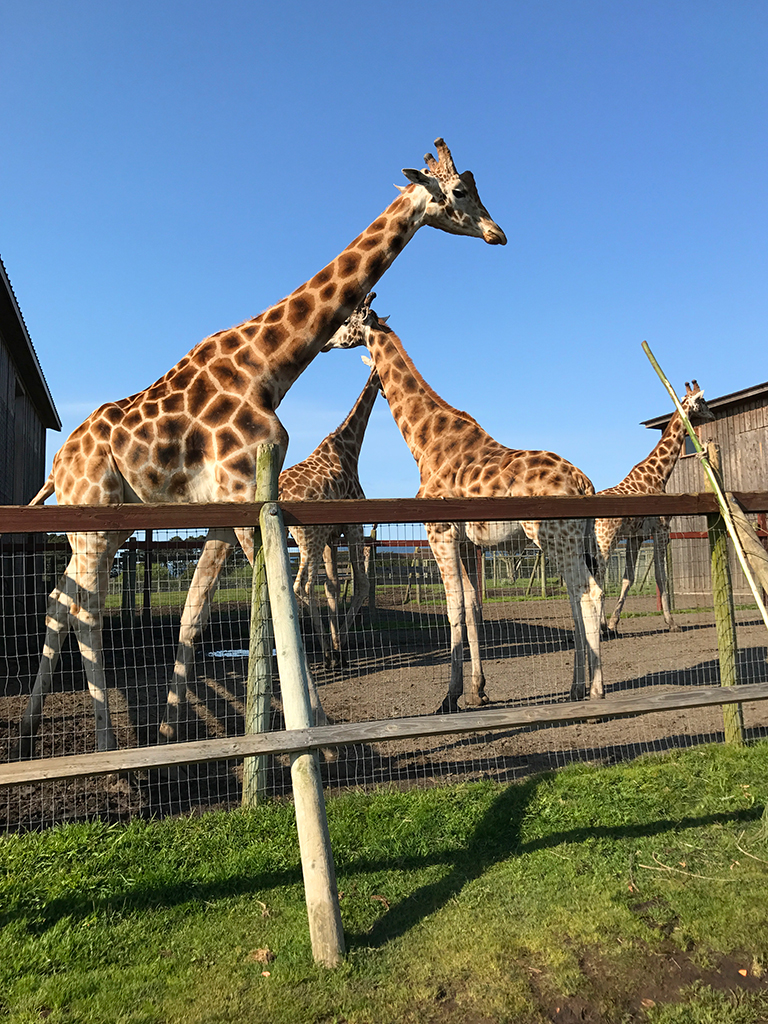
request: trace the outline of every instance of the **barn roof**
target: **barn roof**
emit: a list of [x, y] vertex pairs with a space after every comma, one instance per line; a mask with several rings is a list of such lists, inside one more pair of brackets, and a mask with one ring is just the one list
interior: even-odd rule
[[[711, 410], [715, 411], [724, 409], [732, 405], [739, 405], [745, 402], [768, 395], [768, 382], [756, 385], [712, 399], [706, 398], [707, 404]], [[648, 428], [664, 429], [671, 419], [671, 413], [666, 413], [640, 423]]]
[[0, 334], [10, 354], [19, 377], [44, 427], [55, 430], [61, 430], [61, 422], [5, 268], [0, 257]]

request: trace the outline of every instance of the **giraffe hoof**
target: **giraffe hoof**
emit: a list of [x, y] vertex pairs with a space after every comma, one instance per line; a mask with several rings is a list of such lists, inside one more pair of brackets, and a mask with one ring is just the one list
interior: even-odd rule
[[451, 714], [459, 712], [458, 702], [458, 698], [448, 695], [434, 714]]
[[619, 638], [619, 633], [617, 627], [612, 627], [609, 625], [607, 626], [601, 627], [601, 637], [606, 640], [613, 640]]
[[682, 632], [682, 628], [678, 625], [673, 623], [668, 626], [668, 632], [673, 633], [677, 633]]
[[570, 694], [570, 701], [583, 701], [586, 697], [586, 688], [584, 684], [572, 687]]

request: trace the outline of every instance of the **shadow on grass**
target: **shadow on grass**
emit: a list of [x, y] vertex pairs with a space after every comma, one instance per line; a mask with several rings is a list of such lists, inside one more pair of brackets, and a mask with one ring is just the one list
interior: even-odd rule
[[[465, 847], [450, 854], [434, 858], [417, 858], [410, 865], [407, 859], [398, 859], [398, 867], [405, 870], [441, 863], [450, 864], [450, 869], [441, 879], [420, 888], [389, 910], [368, 932], [346, 932], [348, 947], [379, 947], [404, 934], [425, 918], [442, 908], [468, 884], [480, 877], [495, 864], [511, 857], [565, 844], [597, 839], [623, 840], [645, 838], [682, 829], [750, 822], [761, 818], [764, 808], [755, 806], [747, 810], [671, 820], [662, 820], [618, 827], [595, 826], [554, 833], [525, 844], [520, 841], [521, 826], [527, 808], [540, 784], [550, 776], [544, 775], [505, 789], [493, 802], [480, 822]], [[359, 866], [360, 871], [382, 871], [388, 864], [365, 864]]]

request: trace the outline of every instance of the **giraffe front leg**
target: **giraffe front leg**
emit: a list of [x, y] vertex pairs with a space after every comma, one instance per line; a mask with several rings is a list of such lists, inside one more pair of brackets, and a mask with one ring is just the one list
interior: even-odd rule
[[20, 733], [15, 755], [24, 759], [32, 756], [35, 736], [40, 726], [45, 698], [50, 690], [55, 670], [63, 644], [70, 627], [69, 610], [75, 585], [71, 575], [74, 557], [67, 570], [49, 596], [46, 620], [46, 634], [38, 670], [31, 694], [21, 720]]
[[339, 594], [337, 559], [337, 548], [333, 542], [329, 541], [323, 548], [323, 558], [326, 575], [325, 588], [329, 621], [330, 642], [324, 637], [324, 650], [325, 664], [327, 668], [340, 668], [344, 665], [339, 625], [339, 612], [338, 608]]
[[[194, 670], [195, 647], [209, 619], [212, 601], [222, 568], [234, 545], [235, 540], [234, 531], [226, 529], [214, 529], [209, 531], [191, 582], [181, 619], [178, 647], [172, 678], [168, 690], [165, 714], [159, 726], [159, 742], [176, 741], [187, 717], [187, 692]], [[250, 550], [252, 558], [252, 530]]]
[[617, 635], [619, 622], [628, 593], [634, 582], [637, 558], [642, 539], [639, 535], [627, 537], [625, 567], [620, 596], [608, 624], [608, 632]]
[[487, 705], [490, 701], [485, 691], [486, 684], [480, 651], [479, 627], [482, 621], [482, 617], [478, 594], [480, 584], [474, 561], [476, 550], [474, 545], [468, 545], [461, 558], [463, 598], [465, 610], [466, 630], [472, 669], [470, 690], [465, 685], [464, 700], [466, 705], [480, 706]]
[[450, 679], [448, 691], [437, 713], [453, 713], [459, 710], [458, 702], [463, 694], [463, 648], [465, 617], [461, 562], [458, 539], [455, 528], [450, 524], [426, 524], [427, 536], [441, 575], [446, 594], [447, 610], [451, 636], [450, 647]]
[[681, 632], [680, 628], [674, 621], [671, 608], [668, 586], [666, 561], [669, 542], [669, 527], [664, 523], [660, 521], [652, 533], [654, 549], [654, 566], [657, 585], [660, 595], [663, 615], [669, 632]]

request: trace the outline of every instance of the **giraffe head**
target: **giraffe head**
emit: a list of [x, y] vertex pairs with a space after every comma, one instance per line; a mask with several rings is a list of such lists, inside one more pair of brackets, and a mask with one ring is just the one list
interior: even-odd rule
[[370, 330], [383, 329], [389, 317], [379, 317], [370, 306], [376, 295], [372, 290], [329, 340], [323, 348], [323, 352], [336, 348], [345, 349], [367, 345]]
[[713, 421], [715, 418], [703, 397], [703, 389], [700, 388], [695, 378], [692, 383], [686, 382], [686, 394], [680, 402], [688, 418], [694, 426]]
[[450, 151], [442, 138], [437, 138], [434, 143], [438, 153], [438, 160], [430, 153], [425, 155], [426, 169], [404, 168], [402, 172], [413, 185], [426, 189], [429, 195], [424, 219], [426, 224], [450, 233], [481, 237], [489, 244], [506, 244], [507, 239], [502, 229], [492, 219], [480, 199], [472, 172], [466, 171], [459, 174], [456, 168]]

